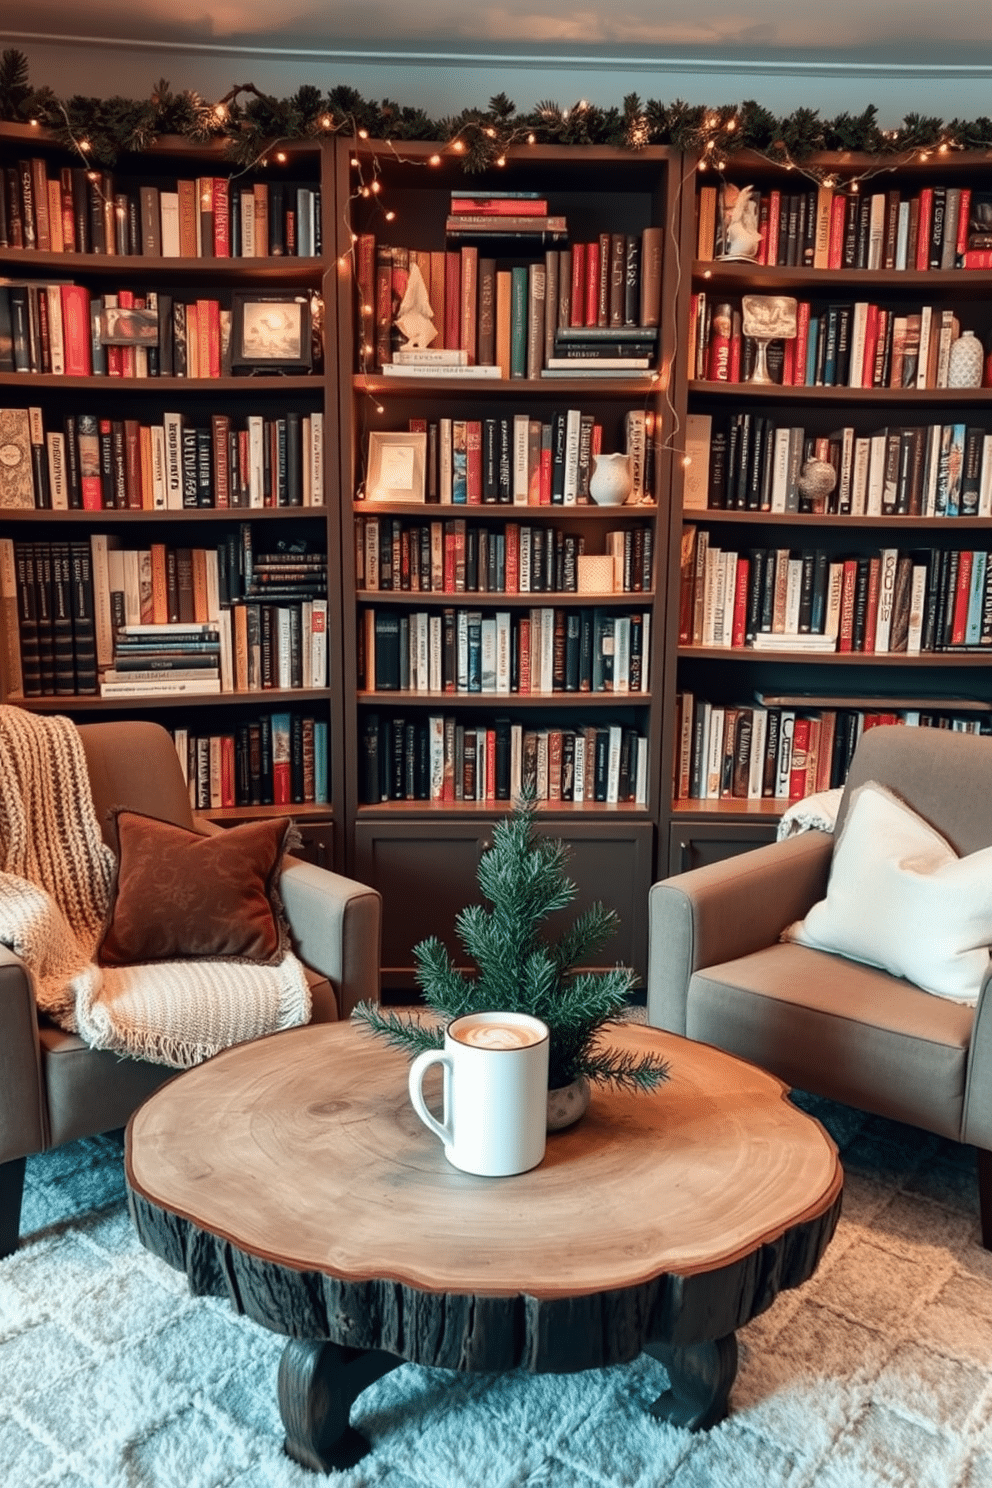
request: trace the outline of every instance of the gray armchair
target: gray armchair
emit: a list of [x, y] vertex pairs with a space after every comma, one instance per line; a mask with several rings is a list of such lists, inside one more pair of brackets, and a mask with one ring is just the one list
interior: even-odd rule
[[[834, 837], [815, 830], [658, 882], [650, 890], [647, 1013], [650, 1024], [720, 1047], [775, 1073], [789, 1085], [977, 1147], [982, 1241], [992, 1250], [992, 973], [987, 974], [975, 1009], [927, 993], [872, 967], [779, 939], [780, 932], [826, 894]], [[837, 822], [840, 829], [853, 787], [873, 779], [896, 792], [963, 855], [992, 845], [992, 738], [935, 729], [891, 726], [868, 730], [855, 751]]]
[[[31, 975], [20, 959], [0, 945], [0, 1258], [17, 1247], [26, 1157], [82, 1137], [123, 1127], [133, 1111], [157, 1086], [177, 1072], [168, 1067], [89, 1048], [79, 1038], [52, 1025], [36, 1009]], [[378, 1000], [381, 900], [377, 891], [304, 862], [287, 857], [280, 887], [296, 953], [306, 965], [313, 1004], [313, 1022], [348, 1017], [359, 1000]], [[103, 823], [110, 806], [121, 805], [192, 829], [223, 830], [194, 819], [173, 742], [162, 726], [143, 722], [113, 722], [80, 727], [98, 819]]]

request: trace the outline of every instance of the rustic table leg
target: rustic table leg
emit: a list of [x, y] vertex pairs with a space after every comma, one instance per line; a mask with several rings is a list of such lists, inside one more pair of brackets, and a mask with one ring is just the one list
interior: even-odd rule
[[294, 1461], [314, 1471], [327, 1472], [352, 1466], [370, 1450], [368, 1441], [350, 1426], [350, 1407], [358, 1396], [377, 1379], [405, 1362], [400, 1356], [383, 1351], [348, 1348], [329, 1341], [290, 1340], [283, 1351], [278, 1372], [278, 1398], [281, 1416], [286, 1431], [285, 1450]]
[[728, 1413], [728, 1397], [737, 1372], [738, 1354], [735, 1333], [720, 1338], [680, 1348], [651, 1342], [643, 1350], [662, 1363], [669, 1375], [670, 1387], [650, 1407], [651, 1413], [658, 1418], [693, 1431], [706, 1430], [722, 1421]]

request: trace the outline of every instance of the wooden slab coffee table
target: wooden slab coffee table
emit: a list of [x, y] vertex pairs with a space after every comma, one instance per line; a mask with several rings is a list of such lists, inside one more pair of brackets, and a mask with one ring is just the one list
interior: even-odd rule
[[261, 1325], [290, 1337], [280, 1365], [278, 1391], [289, 1456], [319, 1471], [351, 1464], [368, 1446], [349, 1425], [350, 1406], [368, 1384], [405, 1360], [454, 1370], [567, 1372], [630, 1361], [644, 1350], [663, 1362], [672, 1384], [651, 1409], [665, 1419], [697, 1430], [724, 1418], [737, 1364], [735, 1330], [812, 1274], [833, 1232], [841, 1207], [842, 1173], [834, 1145], [819, 1124], [790, 1105], [782, 1082], [714, 1048], [640, 1026], [619, 1026], [610, 1039], [626, 1049], [659, 1051], [671, 1063], [672, 1081], [650, 1096], [595, 1089], [589, 1111], [575, 1127], [550, 1137], [542, 1165], [522, 1175], [488, 1180], [456, 1171], [414, 1113], [407, 1097], [408, 1060], [355, 1025], [312, 1025], [231, 1049], [159, 1089], [131, 1118], [125, 1164], [132, 1215], [144, 1245], [187, 1276], [193, 1294], [222, 1295]]

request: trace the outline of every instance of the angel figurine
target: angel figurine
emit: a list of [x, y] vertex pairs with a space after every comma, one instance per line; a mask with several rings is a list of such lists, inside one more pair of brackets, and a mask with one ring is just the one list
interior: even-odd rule
[[732, 183], [726, 182], [723, 188], [722, 206], [723, 252], [718, 256], [725, 260], [754, 260], [761, 238], [758, 222], [758, 205], [751, 184], [739, 189]]
[[395, 325], [407, 339], [403, 349], [421, 349], [426, 347], [436, 338], [438, 331], [433, 322], [433, 314], [426, 285], [419, 264], [414, 264], [410, 267], [406, 288], [395, 319]]

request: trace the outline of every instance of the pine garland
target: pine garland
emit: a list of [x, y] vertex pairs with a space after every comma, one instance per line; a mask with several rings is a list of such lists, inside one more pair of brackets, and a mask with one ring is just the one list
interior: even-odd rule
[[173, 93], [165, 80], [156, 84], [147, 100], [58, 97], [50, 87], [32, 88], [26, 54], [9, 48], [0, 56], [0, 120], [43, 123], [70, 150], [87, 141], [86, 160], [110, 168], [122, 154], [141, 152], [163, 135], [176, 135], [195, 143], [222, 138], [230, 160], [247, 166], [260, 161], [275, 141], [290, 142], [340, 133], [377, 139], [459, 141], [464, 170], [474, 174], [500, 163], [511, 146], [525, 141], [561, 145], [604, 145], [634, 150], [662, 144], [683, 151], [704, 151], [718, 164], [740, 149], [756, 150], [775, 161], [800, 165], [818, 151], [846, 151], [886, 156], [933, 148], [978, 149], [992, 146], [992, 119], [983, 116], [971, 121], [908, 113], [899, 129], [880, 130], [875, 106], [870, 104], [859, 114], [844, 112], [829, 120], [806, 106], [780, 118], [752, 99], [739, 104], [691, 105], [679, 98], [667, 104], [629, 93], [620, 107], [603, 107], [581, 100], [568, 107], [544, 100], [529, 113], [520, 113], [504, 92], [493, 96], [485, 107], [468, 107], [456, 115], [434, 120], [423, 109], [363, 98], [355, 89], [341, 84], [326, 92], [304, 83], [287, 99], [274, 98], [249, 83], [235, 86], [212, 105], [190, 90]]
[[651, 1090], [668, 1078], [668, 1065], [657, 1056], [626, 1053], [611, 1048], [603, 1038], [604, 1029], [621, 1019], [637, 975], [622, 964], [604, 972], [576, 972], [575, 965], [592, 957], [615, 933], [619, 921], [614, 911], [597, 902], [575, 920], [554, 942], [545, 938], [541, 930], [548, 916], [569, 906], [578, 890], [566, 874], [567, 850], [564, 843], [536, 835], [536, 802], [531, 792], [519, 801], [510, 817], [495, 825], [492, 848], [480, 858], [478, 882], [491, 908], [476, 904], [463, 909], [455, 920], [458, 937], [477, 970], [469, 976], [453, 965], [447, 950], [435, 936], [415, 946], [416, 980], [439, 1023], [434, 1024], [362, 1003], [355, 1012], [372, 1032], [413, 1053], [443, 1046], [445, 1024], [472, 1011], [524, 1012], [545, 1021], [550, 1031], [549, 1088], [560, 1088], [580, 1076], [633, 1091]]

